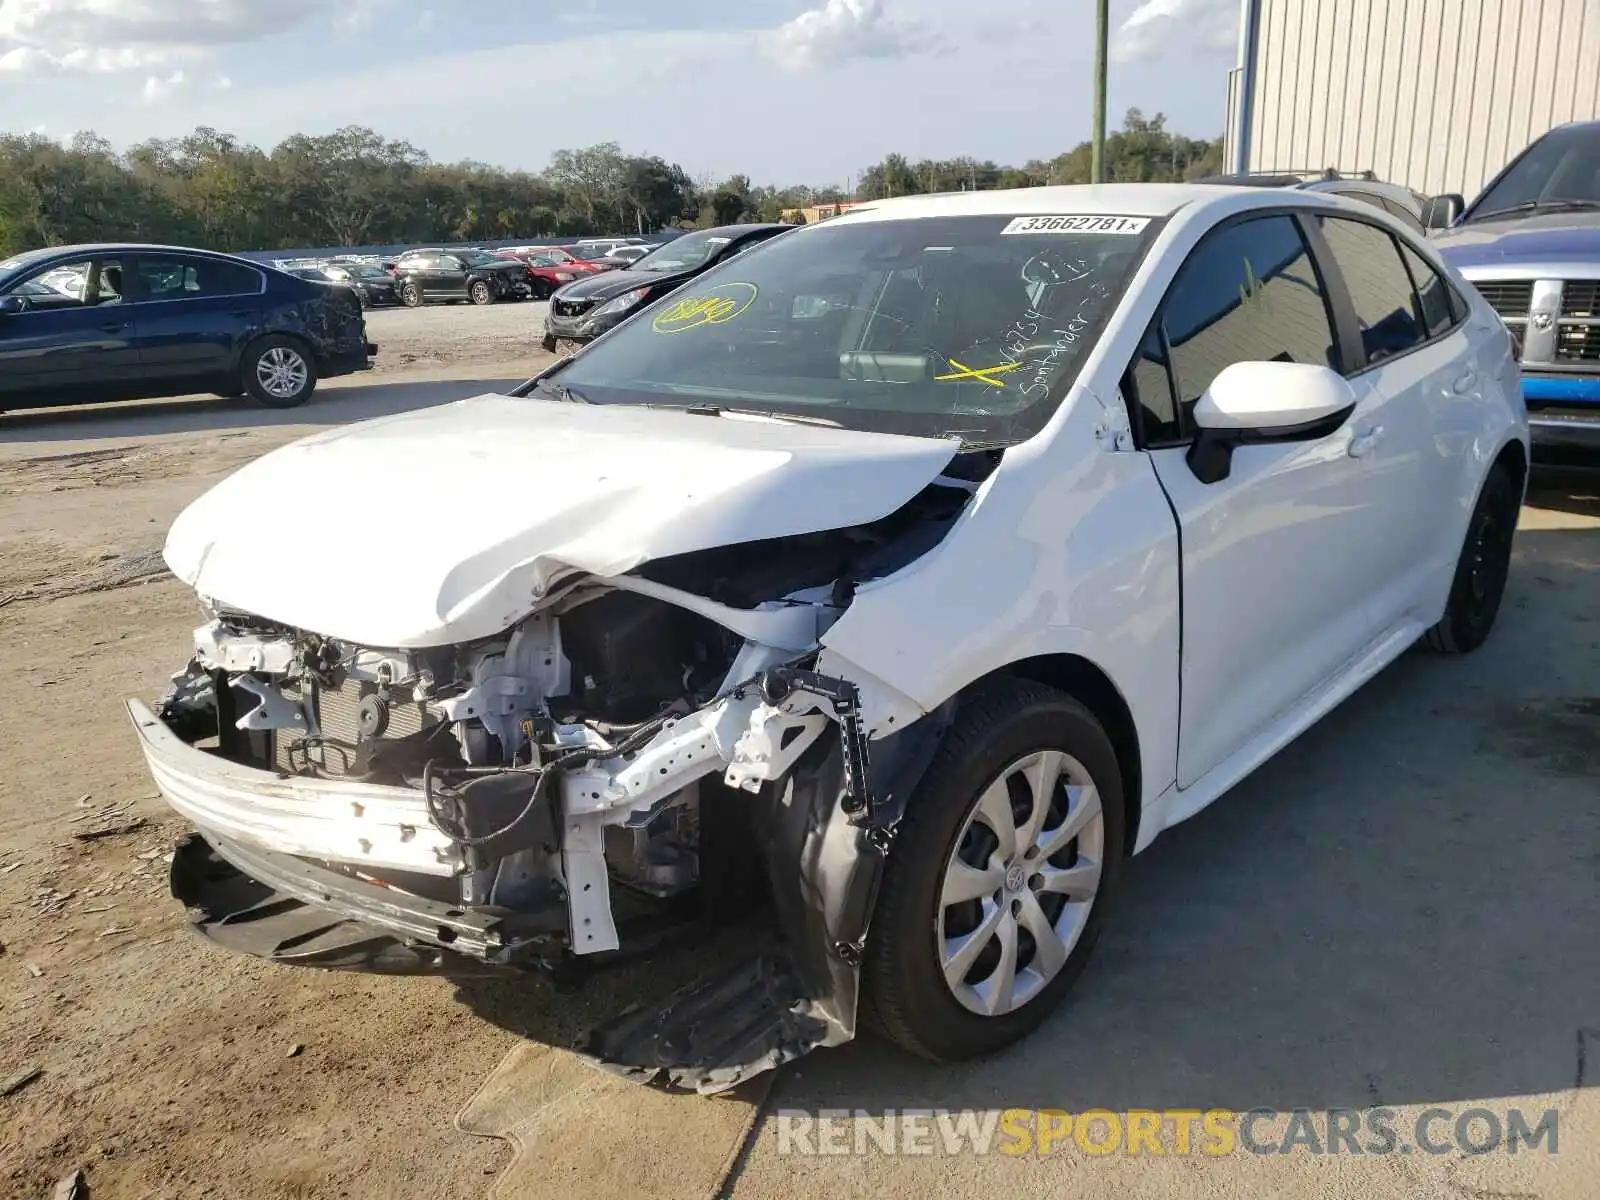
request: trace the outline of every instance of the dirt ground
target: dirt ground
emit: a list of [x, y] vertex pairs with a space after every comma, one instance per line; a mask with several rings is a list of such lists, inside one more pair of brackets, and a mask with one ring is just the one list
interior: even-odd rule
[[[1056, 1106], [1065, 1108], [1503, 1105], [1545, 1096], [1565, 1112], [1560, 1159], [1215, 1160], [802, 1158], [780, 1155], [769, 1119], [726, 1187], [729, 1194], [977, 1194], [1502, 1196], [1579, 1197], [1600, 1173], [1600, 1106], [1592, 1089], [1600, 1032], [1600, 593], [1600, 475], [1540, 475], [1519, 538], [1512, 592], [1490, 646], [1461, 661], [1409, 655], [1213, 809], [1168, 835], [1131, 867], [1121, 908], [1074, 1000], [1029, 1043], [987, 1064], [933, 1069], [869, 1040], [804, 1061], [777, 1081], [775, 1109]], [[155, 694], [180, 663], [198, 610], [158, 557], [166, 527], [182, 506], [231, 469], [315, 426], [435, 404], [506, 386], [533, 372], [537, 305], [372, 314], [382, 370], [327, 386], [307, 409], [277, 414], [211, 399], [0, 417], [0, 1059], [0, 1081], [40, 1073], [0, 1102], [0, 1196], [45, 1198], [65, 1171], [83, 1167], [96, 1198], [479, 1196], [510, 1159], [503, 1144], [457, 1133], [450, 1121], [490, 1071], [525, 1036], [555, 1041], [599, 1000], [554, 996], [542, 985], [486, 985], [467, 996], [442, 980], [365, 978], [274, 967], [214, 951], [186, 933], [166, 890], [165, 859], [183, 824], [167, 815], [140, 763], [121, 700]], [[578, 1165], [618, 1133], [597, 1126], [593, 1145], [562, 1148]], [[694, 1138], [698, 1100], [683, 1100], [684, 1139]]]

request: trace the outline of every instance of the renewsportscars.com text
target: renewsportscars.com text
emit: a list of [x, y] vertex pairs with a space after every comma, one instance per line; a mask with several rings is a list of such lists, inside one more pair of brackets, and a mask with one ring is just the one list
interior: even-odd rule
[[1247, 1153], [1258, 1155], [1410, 1155], [1558, 1153], [1559, 1119], [1554, 1108], [1538, 1112], [1479, 1107], [1430, 1107], [1409, 1118], [1394, 1109], [1184, 1109], [1111, 1111], [1098, 1108], [1075, 1113], [1055, 1109], [941, 1110], [937, 1109], [777, 1111], [774, 1122], [779, 1155], [1046, 1155], [1066, 1152], [1086, 1155], [1219, 1156]]

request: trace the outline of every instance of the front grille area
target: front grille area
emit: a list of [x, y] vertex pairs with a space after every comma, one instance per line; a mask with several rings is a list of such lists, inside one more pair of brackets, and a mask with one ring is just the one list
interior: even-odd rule
[[561, 317], [576, 317], [587, 311], [593, 305], [593, 301], [585, 299], [572, 300], [560, 299], [552, 302], [552, 310], [554, 315]]
[[1484, 297], [1495, 311], [1503, 316], [1524, 316], [1530, 311], [1533, 287], [1533, 280], [1485, 281], [1474, 282], [1474, 286]]
[[1600, 319], [1600, 280], [1592, 281], [1568, 281], [1564, 286], [1562, 308], [1562, 317], [1584, 319]]
[[[360, 741], [359, 710], [362, 701], [379, 690], [374, 684], [345, 680], [337, 689], [314, 686], [310, 707], [322, 734], [322, 742], [304, 746], [300, 734], [279, 730], [274, 747], [274, 763], [278, 768], [293, 773], [303, 772], [309, 764], [330, 775], [346, 775], [355, 764], [355, 750]], [[385, 739], [401, 738], [417, 733], [442, 719], [428, 713], [424, 704], [392, 697], [388, 707], [387, 723], [381, 736]], [[282, 693], [291, 700], [304, 700], [302, 685], [297, 681], [282, 685]]]
[[1558, 327], [1555, 357], [1558, 362], [1600, 362], [1600, 325], [1572, 324], [1561, 323]]

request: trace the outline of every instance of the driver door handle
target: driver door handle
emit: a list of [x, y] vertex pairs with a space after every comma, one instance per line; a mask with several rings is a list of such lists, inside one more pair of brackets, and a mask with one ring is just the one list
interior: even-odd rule
[[1376, 425], [1367, 430], [1358, 433], [1351, 438], [1348, 448], [1349, 457], [1360, 458], [1369, 456], [1376, 448], [1383, 438], [1384, 430], [1383, 425]]
[[110, 333], [117, 333], [127, 328], [129, 322], [125, 321], [107, 322], [100, 327], [103, 332]]

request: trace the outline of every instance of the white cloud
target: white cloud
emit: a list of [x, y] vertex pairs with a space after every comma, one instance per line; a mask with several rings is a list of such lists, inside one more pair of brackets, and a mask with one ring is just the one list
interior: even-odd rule
[[768, 56], [786, 70], [798, 72], [861, 58], [902, 58], [934, 48], [934, 40], [919, 26], [896, 21], [885, 14], [882, 0], [826, 0], [823, 7], [807, 11], [764, 37], [763, 47]]
[[380, 14], [390, 5], [391, 0], [346, 0], [334, 16], [332, 23], [336, 32], [346, 35], [365, 33], [374, 27]]
[[409, 32], [416, 34], [424, 34], [432, 31], [435, 25], [435, 15], [433, 9], [424, 9], [410, 27]]
[[141, 97], [145, 104], [155, 104], [167, 99], [175, 91], [186, 83], [184, 72], [180, 69], [165, 77], [148, 76], [141, 91]]
[[75, 71], [112, 72], [151, 70], [206, 57], [218, 47], [248, 43], [286, 31], [318, 12], [344, 13], [348, 8], [347, 0], [0, 0], [0, 69], [15, 72]]
[[219, 90], [229, 90], [233, 85], [233, 81], [228, 75], [219, 75], [214, 81], [214, 87]]
[[1144, 0], [1114, 33], [1110, 50], [1112, 60], [1124, 63], [1162, 56], [1168, 53], [1218, 52], [1236, 48], [1238, 40], [1239, 3], [1235, 0]]

